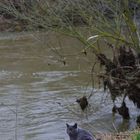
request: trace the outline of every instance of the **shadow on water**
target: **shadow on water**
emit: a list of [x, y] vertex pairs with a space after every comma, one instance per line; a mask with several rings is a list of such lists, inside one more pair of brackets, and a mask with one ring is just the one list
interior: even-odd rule
[[[90, 80], [90, 72], [93, 59], [92, 55], [85, 56], [81, 55], [76, 55], [66, 58], [66, 66], [61, 62], [61, 58], [57, 51], [70, 55], [81, 51], [82, 45], [74, 39], [67, 38], [63, 36], [58, 38], [62, 41], [61, 43], [57, 40], [58, 36], [51, 34], [38, 33], [34, 35], [30, 33], [14, 34], [6, 34], [4, 33], [0, 35], [0, 107], [0, 140], [12, 140], [16, 137], [20, 140], [47, 140], [51, 139], [56, 140], [61, 140], [68, 139], [65, 130], [65, 122], [78, 122], [83, 127], [88, 129], [93, 132], [102, 131], [106, 132], [111, 131], [115, 131], [115, 129], [121, 130], [125, 130], [134, 128], [136, 124], [134, 119], [136, 115], [135, 111], [132, 111], [131, 122], [122, 122], [121, 117], [117, 116], [113, 118], [111, 113], [112, 103], [109, 96], [101, 90], [95, 93], [89, 100], [90, 105], [88, 108], [87, 114], [82, 112], [76, 102], [76, 99], [86, 94], [88, 97], [92, 90], [90, 83], [88, 84]], [[131, 110], [135, 110], [130, 101]], [[55, 40], [51, 45], [50, 40]], [[53, 48], [49, 47], [53, 45]]]

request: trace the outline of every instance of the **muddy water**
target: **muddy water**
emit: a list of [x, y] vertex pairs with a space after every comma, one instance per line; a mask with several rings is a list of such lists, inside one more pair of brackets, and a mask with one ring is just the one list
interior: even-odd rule
[[[135, 126], [135, 117], [137, 113], [135, 111], [131, 111], [131, 120], [128, 122], [123, 122], [118, 115], [113, 118], [111, 113], [112, 103], [109, 96], [101, 90], [94, 92], [92, 97], [89, 99], [90, 105], [85, 113], [81, 111], [75, 100], [84, 95], [89, 96], [92, 91], [90, 75], [91, 65], [95, 59], [90, 53], [86, 56], [80, 53], [83, 46], [77, 40], [58, 35], [55, 35], [51, 33], [25, 33], [17, 34], [1, 33], [0, 36], [0, 140], [15, 140], [16, 138], [19, 140], [68, 140], [68, 137], [65, 131], [65, 123], [77, 122], [80, 126], [89, 130], [94, 133], [103, 131], [104, 132], [108, 132], [118, 130], [123, 131], [121, 130], [133, 129]], [[131, 102], [127, 104], [134, 110], [134, 108]], [[66, 53], [65, 57], [61, 56]], [[64, 59], [66, 63], [64, 66]]]

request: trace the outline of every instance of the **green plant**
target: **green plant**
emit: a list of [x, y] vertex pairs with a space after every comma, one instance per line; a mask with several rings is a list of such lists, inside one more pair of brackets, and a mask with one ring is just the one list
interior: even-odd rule
[[137, 133], [133, 134], [132, 139], [135, 140], [140, 140], [140, 132], [135, 132]]

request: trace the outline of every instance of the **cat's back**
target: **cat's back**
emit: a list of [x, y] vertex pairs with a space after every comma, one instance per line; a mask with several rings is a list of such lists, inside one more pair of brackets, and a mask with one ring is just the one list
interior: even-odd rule
[[91, 133], [83, 129], [79, 128], [78, 131], [78, 133], [77, 140], [95, 140]]

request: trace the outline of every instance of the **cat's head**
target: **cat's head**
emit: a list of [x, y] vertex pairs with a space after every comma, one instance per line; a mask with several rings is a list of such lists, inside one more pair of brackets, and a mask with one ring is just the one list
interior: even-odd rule
[[78, 130], [77, 123], [73, 124], [75, 125], [70, 125], [66, 123], [67, 129], [67, 134], [70, 136], [76, 136], [78, 132]]

